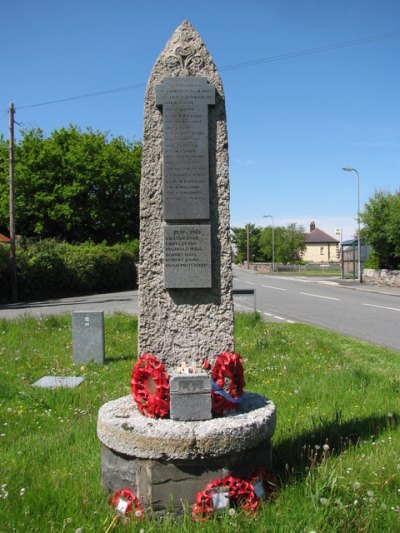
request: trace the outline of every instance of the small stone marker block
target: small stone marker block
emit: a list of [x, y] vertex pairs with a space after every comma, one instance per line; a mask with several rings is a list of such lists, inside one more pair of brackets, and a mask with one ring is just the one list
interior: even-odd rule
[[170, 419], [175, 420], [185, 421], [206, 420], [211, 419], [211, 382], [209, 376], [203, 372], [198, 374], [173, 374], [170, 380]]
[[44, 376], [34, 383], [33, 382], [32, 386], [42, 388], [48, 388], [52, 389], [59, 388], [75, 388], [81, 384], [85, 379], [82, 377], [74, 377], [52, 376]]
[[105, 356], [104, 339], [104, 311], [74, 311], [72, 324], [73, 342], [73, 363], [86, 363], [92, 361], [103, 365]]

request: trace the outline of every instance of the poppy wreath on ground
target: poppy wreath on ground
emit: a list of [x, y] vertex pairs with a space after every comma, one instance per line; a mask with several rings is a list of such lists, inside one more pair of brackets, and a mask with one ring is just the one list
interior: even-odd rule
[[119, 490], [110, 497], [110, 504], [113, 509], [119, 514], [124, 515], [131, 515], [133, 510], [136, 518], [144, 519], [145, 514], [140, 504], [138, 497], [128, 488], [124, 488]]
[[224, 352], [217, 357], [216, 361], [211, 373], [212, 385], [212, 410], [214, 414], [221, 415], [225, 412], [231, 411], [238, 408], [240, 403], [240, 398], [243, 393], [243, 389], [245, 384], [244, 380], [243, 361], [239, 354]]
[[192, 508], [192, 515], [194, 519], [204, 521], [208, 519], [215, 510], [213, 496], [221, 490], [226, 489], [229, 497], [229, 503], [236, 505], [240, 505], [242, 509], [250, 513], [255, 513], [259, 503], [259, 499], [255, 493], [254, 488], [250, 482], [228, 475], [228, 476], [211, 481], [206, 487], [204, 491], [197, 492], [196, 501]]
[[262, 466], [260, 466], [253, 470], [250, 474], [248, 480], [252, 484], [255, 491], [257, 495], [261, 498], [262, 496], [258, 493], [257, 486], [261, 481], [262, 487], [264, 493], [263, 495], [268, 501], [277, 489], [278, 481], [275, 475]]
[[169, 377], [165, 370], [164, 366], [157, 358], [150, 354], [145, 354], [139, 358], [134, 366], [131, 379], [131, 389], [133, 397], [141, 414], [152, 418], [161, 417], [165, 417], [169, 414], [170, 408], [170, 392]]

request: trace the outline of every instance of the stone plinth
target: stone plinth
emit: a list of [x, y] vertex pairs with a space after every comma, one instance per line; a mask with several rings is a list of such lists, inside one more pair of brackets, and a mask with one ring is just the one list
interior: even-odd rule
[[203, 421], [182, 422], [165, 419], [157, 420], [142, 416], [138, 411], [131, 395], [104, 404], [99, 411], [97, 433], [102, 445], [102, 480], [105, 487], [113, 492], [127, 485], [137, 494], [143, 504], [155, 510], [165, 509], [173, 501], [173, 507], [182, 507], [182, 500], [194, 504], [196, 492], [204, 489], [205, 485], [213, 479], [230, 474], [244, 478], [254, 466], [271, 467], [270, 438], [274, 432], [276, 420], [275, 407], [271, 401], [257, 394], [245, 393], [239, 410], [229, 416]]

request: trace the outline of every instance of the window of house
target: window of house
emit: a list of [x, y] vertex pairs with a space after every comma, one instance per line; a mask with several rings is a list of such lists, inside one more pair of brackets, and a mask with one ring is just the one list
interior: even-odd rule
[[320, 249], [320, 255], [324, 255], [324, 246], [321, 246]]

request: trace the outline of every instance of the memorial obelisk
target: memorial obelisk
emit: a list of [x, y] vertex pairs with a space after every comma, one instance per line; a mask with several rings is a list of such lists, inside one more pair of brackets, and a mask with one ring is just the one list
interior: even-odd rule
[[233, 312], [229, 205], [228, 148], [224, 95], [221, 80], [215, 65], [200, 36], [188, 21], [184, 21], [177, 29], [156, 61], [146, 88], [140, 205], [139, 336], [139, 357], [148, 351], [163, 362], [169, 372], [184, 360], [200, 364], [206, 359], [212, 364], [219, 353], [233, 350]]

